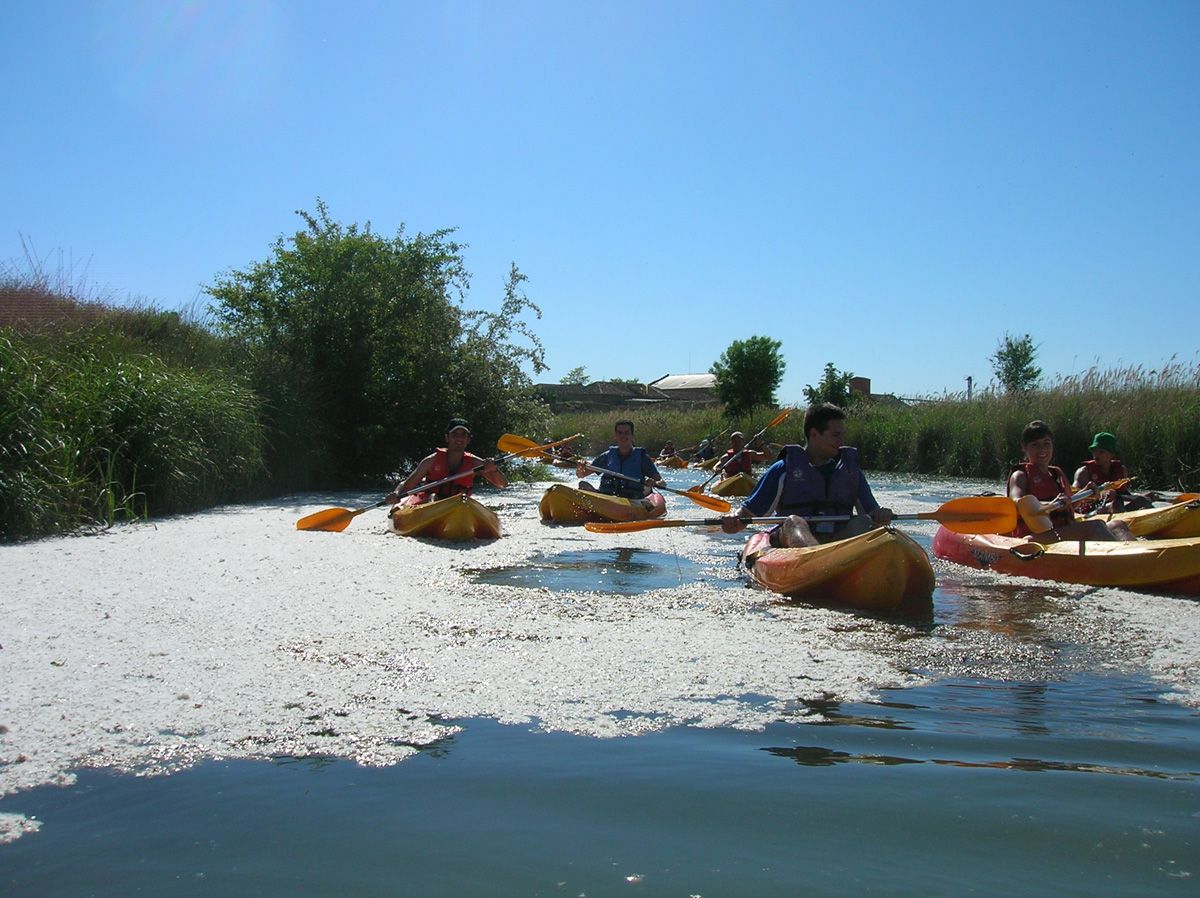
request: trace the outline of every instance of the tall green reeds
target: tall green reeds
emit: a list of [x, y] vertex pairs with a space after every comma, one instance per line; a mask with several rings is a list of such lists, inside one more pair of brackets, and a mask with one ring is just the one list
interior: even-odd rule
[[0, 327], [0, 541], [35, 537], [118, 520], [192, 510], [245, 495], [261, 469], [262, 432], [255, 396], [224, 369], [199, 370], [169, 363], [147, 352], [133, 352], [128, 334], [107, 324], [59, 322], [36, 329]]

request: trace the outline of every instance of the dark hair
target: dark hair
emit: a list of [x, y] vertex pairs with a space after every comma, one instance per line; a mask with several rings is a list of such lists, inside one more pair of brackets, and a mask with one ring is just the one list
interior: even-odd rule
[[846, 415], [843, 409], [829, 402], [825, 402], [811, 406], [807, 409], [804, 419], [803, 428], [806, 441], [810, 431], [815, 428], [818, 432], [824, 432], [827, 428], [830, 421], [835, 420], [844, 420]]
[[1023, 430], [1021, 440], [1021, 445], [1024, 446], [1034, 441], [1047, 437], [1053, 438], [1053, 434], [1050, 428], [1044, 421], [1038, 420], [1034, 420], [1027, 424]]
[[631, 433], [635, 432], [634, 431], [634, 425], [632, 421], [625, 419], [620, 419], [615, 422], [613, 428], [615, 433], [615, 430], [622, 425], [628, 425]]

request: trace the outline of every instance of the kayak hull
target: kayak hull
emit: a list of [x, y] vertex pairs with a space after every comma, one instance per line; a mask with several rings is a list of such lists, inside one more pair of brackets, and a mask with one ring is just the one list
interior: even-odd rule
[[688, 461], [679, 456], [672, 456], [668, 457], [655, 459], [655, 464], [660, 467], [676, 469], [686, 469], [689, 465]]
[[539, 503], [539, 512], [544, 523], [581, 524], [588, 522], [621, 522], [642, 520], [664, 516], [666, 512], [665, 500], [661, 494], [653, 493], [643, 502], [576, 488], [561, 484], [553, 484], [543, 495]]
[[700, 469], [709, 470], [715, 467], [720, 458], [715, 456], [712, 458], [692, 463], [692, 467]]
[[757, 483], [756, 479], [743, 473], [739, 473], [719, 481], [711, 487], [711, 493], [718, 496], [735, 497], [747, 496], [751, 494]]
[[409, 502], [416, 497], [409, 497], [389, 511], [389, 530], [400, 535], [428, 537], [449, 540], [495, 539], [501, 535], [501, 524], [497, 514], [464, 493], [450, 498], [427, 502]]
[[941, 526], [934, 537], [933, 552], [936, 557], [972, 567], [1038, 579], [1097, 586], [1104, 586], [1191, 596], [1200, 595], [1200, 537], [1155, 540], [1064, 542], [1042, 545], [1024, 539], [998, 535], [958, 535]]
[[1098, 515], [1095, 519], [1106, 521], [1112, 520], [1126, 522], [1134, 536], [1158, 539], [1170, 539], [1196, 537], [1200, 535], [1200, 502], [1191, 502], [1127, 512], [1119, 512], [1109, 515]]
[[768, 531], [756, 533], [747, 543], [743, 558], [748, 564], [751, 576], [757, 584], [789, 598], [846, 606], [870, 612], [899, 612], [924, 615], [931, 613], [935, 578], [929, 559], [918, 544], [900, 531], [886, 527], [873, 529], [864, 534], [810, 548], [770, 548]]

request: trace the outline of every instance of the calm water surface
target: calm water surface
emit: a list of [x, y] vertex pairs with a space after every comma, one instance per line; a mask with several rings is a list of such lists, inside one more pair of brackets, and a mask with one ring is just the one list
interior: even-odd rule
[[[0, 895], [359, 895], [584, 896], [945, 895], [1200, 895], [1200, 713], [1161, 699], [1162, 684], [1097, 669], [1038, 680], [948, 679], [917, 689], [885, 691], [873, 704], [797, 704], [795, 718], [758, 732], [680, 728], [638, 737], [598, 740], [474, 719], [459, 721], [464, 731], [394, 767], [370, 770], [339, 759], [209, 762], [173, 776], [142, 778], [83, 770], [72, 788], [45, 787], [0, 799], [0, 810], [44, 820], [41, 831], [0, 848]], [[979, 627], [1031, 645], [1045, 639], [1032, 622], [1057, 595], [1055, 587], [960, 581], [940, 570], [934, 628]], [[599, 568], [613, 568], [624, 588], [639, 577], [675, 583], [682, 570], [673, 560], [611, 552], [560, 559], [547, 573], [592, 579]], [[800, 722], [817, 710], [825, 723]]]

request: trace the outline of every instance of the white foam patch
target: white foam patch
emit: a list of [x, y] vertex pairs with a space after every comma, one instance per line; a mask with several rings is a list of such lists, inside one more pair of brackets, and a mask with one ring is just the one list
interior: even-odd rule
[[[372, 765], [393, 764], [455, 732], [454, 718], [484, 716], [504, 722], [601, 737], [626, 736], [680, 724], [755, 729], [777, 720], [818, 719], [808, 700], [869, 701], [883, 688], [912, 686], [938, 676], [1039, 676], [1062, 661], [1061, 653], [986, 627], [941, 626], [930, 634], [906, 624], [783, 602], [757, 589], [733, 588], [735, 543], [689, 526], [613, 536], [539, 524], [536, 509], [544, 483], [485, 497], [501, 514], [507, 535], [497, 541], [460, 546], [388, 535], [382, 511], [361, 515], [343, 533], [297, 532], [295, 520], [330, 504], [369, 505], [374, 497], [325, 497], [224, 508], [149, 524], [118, 527], [100, 536], [61, 538], [0, 549], [0, 795], [70, 779], [74, 767], [101, 766], [144, 773], [171, 772], [206, 758], [329, 755]], [[1120, 646], [1125, 664], [1140, 658], [1174, 698], [1200, 705], [1200, 607], [1195, 602], [1069, 587], [1083, 597], [1045, 627], [1069, 629], [1081, 620]], [[533, 555], [619, 545], [683, 556], [704, 565], [704, 578], [633, 596], [478, 584], [472, 569], [523, 564]], [[671, 517], [708, 517], [684, 498], [671, 496]], [[933, 507], [876, 489], [899, 512]]]

